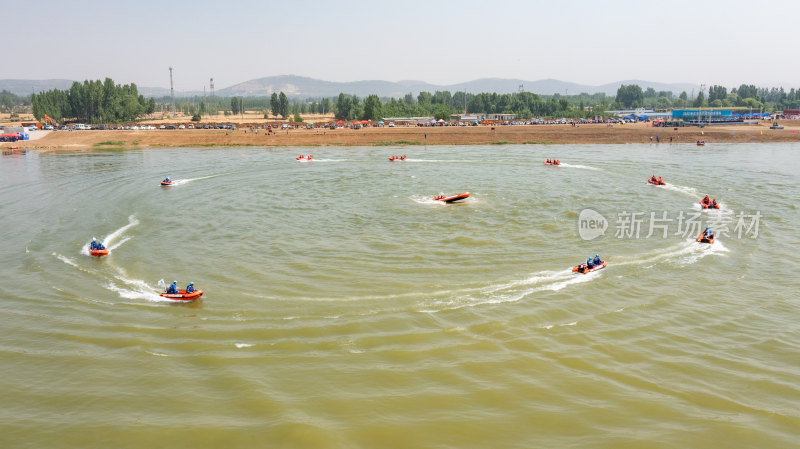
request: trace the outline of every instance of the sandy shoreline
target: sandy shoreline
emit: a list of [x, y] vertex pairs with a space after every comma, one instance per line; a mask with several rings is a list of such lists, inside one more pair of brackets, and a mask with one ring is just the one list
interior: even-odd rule
[[68, 131], [51, 132], [36, 140], [0, 144], [0, 148], [17, 147], [21, 149], [60, 150], [111, 148], [203, 147], [224, 146], [383, 146], [406, 145], [476, 145], [499, 144], [604, 144], [647, 143], [659, 141], [663, 144], [676, 143], [685, 144], [703, 140], [710, 144], [718, 142], [756, 143], [763, 142], [800, 142], [800, 120], [780, 122], [784, 130], [772, 130], [768, 121], [757, 125], [697, 127], [667, 128], [653, 128], [641, 123], [609, 126], [603, 124], [574, 126], [566, 125], [541, 125], [454, 127], [411, 127], [348, 129], [293, 129], [268, 135], [261, 129], [256, 133], [250, 130], [238, 129], [234, 131], [193, 129], [124, 131], [120, 130]]

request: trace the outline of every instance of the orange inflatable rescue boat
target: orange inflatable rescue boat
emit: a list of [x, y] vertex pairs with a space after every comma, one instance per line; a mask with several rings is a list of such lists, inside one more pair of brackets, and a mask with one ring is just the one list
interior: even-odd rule
[[312, 155], [305, 156], [301, 155], [297, 157], [296, 156], [296, 160], [301, 162], [305, 162], [312, 161], [314, 156]]
[[703, 236], [705, 235], [701, 233], [700, 236], [697, 237], [696, 241], [700, 243], [704, 243], [713, 244], [714, 242], [714, 238], [708, 239]]
[[712, 202], [707, 203], [702, 200], [698, 203], [700, 204], [702, 209], [720, 209], [720, 208], [719, 204], [715, 201], [710, 201]]
[[160, 293], [159, 296], [175, 300], [182, 301], [190, 301], [198, 298], [203, 295], [203, 290], [196, 290], [190, 293], [186, 293], [186, 290], [178, 290], [179, 293], [175, 294], [176, 293]]
[[462, 200], [470, 196], [469, 192], [462, 193], [450, 196], [439, 195], [433, 198], [436, 201], [440, 201], [446, 203], [450, 203]]
[[93, 250], [90, 250], [90, 255], [93, 256], [104, 256], [109, 254], [109, 250], [107, 249], [97, 249]]
[[583, 264], [573, 267], [571, 271], [584, 274], [586, 274], [605, 268], [607, 264], [605, 260], [601, 260], [601, 264], [600, 265], [596, 265], [592, 268], [587, 270], [585, 264]]

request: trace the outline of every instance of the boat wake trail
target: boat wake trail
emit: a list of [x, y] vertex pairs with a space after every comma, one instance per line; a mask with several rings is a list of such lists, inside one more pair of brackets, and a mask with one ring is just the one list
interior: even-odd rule
[[124, 274], [113, 274], [109, 278], [107, 273], [101, 273], [100, 271], [88, 269], [82, 266], [74, 260], [60, 254], [53, 252], [53, 256], [78, 270], [94, 277], [105, 277], [106, 281], [104, 287], [109, 290], [118, 294], [121, 298], [128, 299], [143, 299], [152, 302], [171, 303], [176, 301], [170, 299], [161, 297], [156, 293], [157, 289], [141, 280], [132, 280], [125, 277], [123, 270], [117, 268], [117, 271]]
[[594, 171], [605, 171], [602, 169], [598, 168], [589, 166], [581, 165], [575, 165], [564, 163], [562, 161], [561, 165], [562, 167], [583, 169]]
[[[114, 245], [114, 242], [130, 228], [139, 224], [139, 222], [134, 215], [130, 215], [128, 224], [125, 225], [109, 234], [105, 237], [101, 237], [100, 240], [110, 251], [116, 249], [126, 242], [132, 238], [130, 237], [126, 237]], [[81, 247], [80, 254], [88, 256], [90, 255], [89, 248], [91, 242], [87, 242]]]
[[[73, 260], [67, 257], [55, 252], [51, 254], [63, 262], [79, 270], [90, 274], [94, 274], [94, 270], [89, 270], [80, 266], [80, 265]], [[88, 250], [87, 253], [88, 256]]]
[[[129, 223], [116, 230], [104, 238], [103, 243], [110, 249], [112, 249], [111, 246], [115, 240], [125, 233], [130, 228], [140, 223], [133, 214], [128, 217]], [[114, 246], [113, 248], [116, 248], [129, 239], [128, 237], [121, 242]]]
[[104, 287], [109, 290], [118, 294], [121, 298], [128, 299], [142, 299], [150, 302], [169, 303], [176, 301], [162, 297], [155, 292], [153, 287], [142, 280], [132, 280], [116, 274], [114, 278], [122, 284], [110, 280]]
[[172, 186], [183, 185], [194, 181], [208, 179], [225, 175], [227, 173], [223, 173], [221, 174], [216, 174], [202, 177], [185, 179], [172, 180]]
[[[590, 282], [602, 277], [605, 269], [592, 272], [586, 275], [574, 273], [571, 268], [560, 271], [542, 271], [533, 273], [527, 278], [480, 288], [448, 293], [446, 297], [428, 300], [422, 307], [421, 312], [437, 312], [481, 305], [514, 302], [526, 299], [540, 292], [555, 292], [579, 284]], [[722, 255], [730, 251], [718, 240], [713, 244], [703, 244], [690, 239], [664, 249], [633, 256], [622, 256], [610, 257], [610, 267], [639, 266], [650, 268], [660, 263], [670, 263], [682, 266], [692, 264], [707, 256], [714, 255]]]
[[711, 244], [700, 243], [690, 239], [668, 248], [654, 252], [637, 255], [628, 257], [622, 256], [614, 258], [614, 266], [637, 265], [643, 265], [649, 268], [661, 262], [671, 262], [680, 265], [688, 265], [694, 263], [703, 258], [710, 255], [721, 255], [730, 251], [718, 240]]
[[119, 242], [114, 245], [108, 246], [107, 247], [109, 250], [110, 251], [114, 250], [118, 248], [123, 244], [132, 238], [133, 237], [125, 237]]
[[408, 158], [401, 162], [425, 163], [468, 163], [481, 162], [485, 163], [489, 161], [469, 160], [463, 160], [447, 159], [443, 160], [435, 159], [420, 159]]
[[555, 292], [576, 284], [589, 282], [600, 277], [603, 270], [596, 271], [585, 275], [573, 273], [571, 269], [560, 271], [543, 271], [534, 273], [527, 278], [487, 287], [447, 299], [435, 300], [427, 305], [421, 312], [437, 312], [445, 310], [450, 310], [487, 304], [494, 304], [520, 301], [538, 292], [549, 291]]
[[691, 187], [675, 185], [668, 183], [663, 186], [658, 186], [660, 187], [677, 192], [690, 196], [699, 198], [697, 190]]

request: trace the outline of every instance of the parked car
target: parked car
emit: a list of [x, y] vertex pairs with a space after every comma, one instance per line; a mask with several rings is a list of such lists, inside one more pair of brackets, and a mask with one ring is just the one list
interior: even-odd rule
[[167, 128], [165, 129], [172, 130], [176, 129], [178, 128], [174, 125], [169, 125], [165, 127]]
[[178, 129], [185, 129], [185, 125], [181, 124], [178, 126]]

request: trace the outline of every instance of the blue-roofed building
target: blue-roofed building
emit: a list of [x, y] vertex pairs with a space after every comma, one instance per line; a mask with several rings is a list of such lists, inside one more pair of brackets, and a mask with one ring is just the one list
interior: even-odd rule
[[672, 111], [672, 120], [682, 120], [685, 125], [692, 126], [727, 125], [740, 124], [744, 124], [743, 118], [749, 118], [741, 114], [734, 114], [733, 109], [698, 108], [700, 109], [676, 109]]

